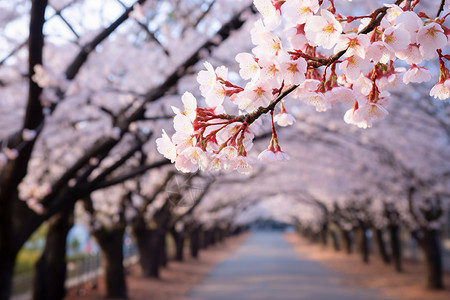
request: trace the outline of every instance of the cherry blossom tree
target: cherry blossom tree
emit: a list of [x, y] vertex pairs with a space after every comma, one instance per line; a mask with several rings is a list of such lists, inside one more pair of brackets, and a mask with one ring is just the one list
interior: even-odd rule
[[[3, 123], [15, 118], [11, 126], [2, 125], [0, 165], [2, 189], [0, 193], [2, 217], [0, 254], [1, 258], [1, 295], [8, 298], [15, 255], [30, 234], [44, 221], [60, 213], [64, 214], [71, 210], [75, 201], [90, 195], [93, 191], [119, 183], [167, 163], [153, 156], [140, 166], [115, 172], [150, 140], [151, 124], [160, 117], [151, 115], [157, 106], [150, 105], [171, 90], [196, 62], [213, 49], [244, 23], [243, 16], [253, 11], [245, 4], [224, 9], [220, 1], [207, 2], [200, 13], [193, 3], [186, 3], [179, 12], [187, 15], [177, 17], [180, 23], [161, 23], [175, 8], [174, 3], [149, 3], [147, 7], [139, 6], [146, 1], [109, 1], [104, 9], [90, 6], [82, 1], [49, 2], [32, 1], [29, 52], [23, 47], [28, 33], [22, 34], [23, 39], [11, 47], [2, 59], [3, 78], [11, 73], [21, 80], [22, 88], [16, 90], [18, 83], [6, 81], [8, 98], [2, 104]], [[30, 5], [24, 1], [17, 14], [15, 5], [7, 6], [4, 21], [11, 29], [15, 22], [28, 22], [22, 19]], [[89, 17], [104, 14], [103, 23], [88, 24]], [[133, 57], [148, 58], [146, 70], [139, 67]], [[192, 50], [180, 56], [176, 51], [183, 42]], [[44, 9], [51, 15], [45, 22], [47, 38], [43, 45]], [[30, 85], [28, 104], [18, 99], [27, 93], [22, 86]], [[28, 70], [23, 67], [27, 60], [27, 52], [31, 53]], [[5, 36], [16, 42], [18, 38], [5, 31]], [[28, 75], [28, 83], [20, 78], [20, 71]], [[63, 257], [64, 250], [57, 258], [51, 255], [44, 257], [56, 259]], [[129, 71], [139, 68], [139, 74]], [[113, 47], [116, 43], [126, 47]], [[80, 18], [87, 11], [88, 17]], [[128, 22], [130, 15], [134, 18]]]
[[[418, 1], [393, 1], [386, 6], [373, 2], [355, 9], [345, 1], [294, 0], [280, 1], [255, 0], [254, 5], [263, 19], [253, 20], [251, 1], [106, 1], [102, 7], [90, 6], [87, 1], [35, 1], [5, 7], [1, 22], [9, 28], [29, 22], [29, 32], [14, 35], [2, 28], [2, 36], [10, 43], [0, 59], [0, 82], [3, 87], [0, 107], [0, 298], [9, 296], [13, 262], [17, 252], [33, 231], [47, 219], [51, 225], [45, 251], [38, 267], [45, 275], [37, 286], [54, 286], [54, 289], [36, 290], [36, 297], [50, 291], [61, 299], [65, 287], [52, 281], [51, 266], [58, 266], [57, 280], [64, 277], [65, 240], [75, 202], [82, 198], [92, 217], [93, 229], [111, 266], [107, 274], [118, 273], [108, 285], [118, 289], [110, 294], [126, 296], [120, 252], [107, 252], [113, 243], [118, 248], [130, 214], [135, 235], [142, 251], [153, 245], [152, 254], [161, 252], [161, 234], [150, 241], [150, 230], [170, 231], [181, 250], [185, 233], [191, 231], [194, 239], [206, 231], [210, 240], [238, 224], [249, 222], [265, 213], [277, 218], [308, 225], [326, 239], [330, 221], [339, 225], [345, 234], [356, 228], [363, 232], [370, 226], [381, 227], [385, 217], [395, 232], [397, 219], [410, 228], [423, 246], [431, 267], [429, 287], [440, 288], [439, 261], [434, 260], [436, 249], [437, 228], [448, 188], [448, 145], [449, 141], [448, 102], [442, 100], [449, 97], [447, 4]], [[156, 187], [142, 192], [147, 179], [165, 176], [161, 168], [170, 162], [181, 172], [200, 172], [201, 177], [212, 177], [209, 171], [223, 173], [212, 188], [203, 187], [198, 200], [184, 207], [179, 205], [187, 194], [180, 191], [169, 195]], [[143, 270], [156, 277], [159, 259], [141, 255]], [[231, 184], [239, 185], [240, 197], [235, 199], [223, 196]], [[155, 146], [168, 160], [156, 155], [153, 133], [160, 130], [165, 129]], [[268, 128], [272, 130], [269, 143], [254, 139]], [[160, 186], [176, 191], [171, 178]], [[172, 110], [175, 115], [172, 130], [167, 120]], [[92, 16], [101, 21], [93, 25], [86, 21]], [[290, 164], [272, 164], [290, 159]], [[252, 175], [247, 178], [231, 170]], [[198, 93], [192, 83], [200, 84]]]

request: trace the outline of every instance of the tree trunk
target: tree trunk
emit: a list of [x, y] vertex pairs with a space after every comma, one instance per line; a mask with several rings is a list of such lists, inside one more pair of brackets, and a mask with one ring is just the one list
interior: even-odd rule
[[321, 241], [324, 246], [326, 246], [328, 242], [328, 224], [329, 223], [325, 222], [323, 224], [322, 222], [320, 234], [321, 236]]
[[383, 238], [383, 234], [382, 230], [377, 228], [375, 231], [376, 235], [376, 239], [378, 247], [379, 252], [382, 259], [385, 264], [390, 264], [391, 259], [387, 252], [385, 243]]
[[193, 258], [198, 258], [198, 254], [200, 246], [200, 228], [197, 226], [195, 226], [190, 232], [190, 253]]
[[205, 230], [201, 228], [199, 230], [200, 245], [200, 249], [207, 249], [208, 245], [207, 240], [207, 235], [206, 230]]
[[124, 228], [118, 228], [116, 229], [95, 231], [94, 234], [101, 248], [102, 256], [102, 265], [104, 270], [106, 287], [106, 297], [108, 298], [127, 299], [127, 290], [125, 278], [125, 270], [123, 264], [123, 242]]
[[394, 263], [395, 269], [398, 272], [402, 272], [402, 266], [401, 249], [401, 245], [399, 235], [399, 226], [397, 225], [389, 225], [389, 229], [390, 239], [391, 249], [392, 259]]
[[215, 237], [216, 235], [216, 239], [218, 243], [223, 242], [223, 241], [225, 237], [225, 230], [222, 228], [216, 228], [215, 233], [216, 231]]
[[161, 237], [157, 229], [135, 228], [134, 230], [134, 234], [136, 238], [138, 248], [140, 257], [140, 264], [143, 276], [151, 278], [159, 278], [159, 272], [161, 248]]
[[216, 234], [216, 229], [215, 227], [211, 229], [207, 230], [209, 239], [208, 244], [211, 245], [215, 245], [217, 243]]
[[66, 271], [67, 267], [66, 262], [66, 254], [67, 236], [69, 231], [73, 225], [73, 207], [70, 208], [55, 215], [49, 221], [49, 226], [46, 238], [45, 248], [40, 258], [37, 262], [35, 268], [33, 299], [38, 300], [50, 299], [53, 300], [63, 299], [65, 295], [65, 289]]
[[367, 227], [363, 226], [360, 229], [360, 239], [361, 237], [360, 244], [360, 248], [362, 256], [363, 261], [364, 263], [368, 263], [369, 261], [369, 243], [366, 232], [367, 232]]
[[352, 234], [350, 230], [342, 230], [342, 232], [345, 242], [346, 248], [346, 252], [349, 254], [351, 254], [353, 249], [352, 248], [353, 243], [352, 238]]
[[336, 232], [336, 231], [333, 230], [330, 232], [333, 243], [333, 248], [334, 246], [335, 251], [340, 251], [340, 243], [339, 238]]
[[16, 256], [16, 255], [13, 254], [7, 255], [2, 254], [4, 253], [0, 253], [0, 299], [9, 299], [11, 294], [12, 282], [14, 268], [14, 264]]
[[172, 228], [171, 231], [175, 244], [176, 251], [175, 256], [176, 261], [183, 261], [183, 257], [185, 237], [185, 233], [184, 231], [178, 232], [174, 229], [176, 228]]
[[440, 240], [439, 231], [434, 229], [430, 229], [425, 232], [423, 240], [420, 244], [422, 248], [425, 253], [426, 273], [426, 288], [434, 290], [440, 290], [444, 288], [442, 277], [443, 277], [442, 254], [440, 244]]
[[160, 246], [158, 250], [156, 251], [159, 251], [159, 265], [162, 267], [167, 267], [168, 261], [167, 247], [166, 236], [166, 232], [164, 229], [160, 229], [158, 230], [159, 240], [159, 244]]
[[206, 249], [213, 244], [212, 241], [211, 233], [211, 229], [208, 229], [203, 231], [203, 248]]

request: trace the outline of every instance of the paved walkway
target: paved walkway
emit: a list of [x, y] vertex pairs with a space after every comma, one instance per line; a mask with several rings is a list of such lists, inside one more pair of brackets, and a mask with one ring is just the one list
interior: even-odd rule
[[284, 239], [281, 232], [254, 232], [247, 241], [242, 244], [236, 252], [218, 266], [207, 276], [203, 282], [195, 287], [188, 296], [189, 299], [214, 300], [244, 300], [251, 299], [284, 300], [292, 299], [301, 300], [360, 300], [384, 300], [377, 291], [371, 289], [350, 287], [339, 284], [338, 274], [334, 273], [318, 263], [299, 256], [291, 247], [289, 243]]

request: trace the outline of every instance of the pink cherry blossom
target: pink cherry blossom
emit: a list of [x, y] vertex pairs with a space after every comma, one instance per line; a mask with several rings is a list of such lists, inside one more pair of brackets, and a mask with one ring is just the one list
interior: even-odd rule
[[157, 139], [156, 138], [156, 143], [158, 152], [162, 154], [165, 158], [169, 159], [173, 163], [174, 163], [177, 155], [175, 145], [167, 134], [163, 128], [162, 133], [162, 137]]
[[261, 71], [259, 66], [255, 59], [255, 57], [248, 53], [238, 53], [235, 58], [236, 60], [239, 64], [240, 69], [239, 73], [242, 78], [242, 79], [246, 80], [251, 79], [252, 82], [256, 82], [259, 79]]
[[347, 57], [339, 66], [339, 67], [343, 72], [346, 76], [349, 79], [353, 81], [358, 79], [360, 76], [362, 72], [366, 72], [370, 69], [371, 65], [368, 60], [366, 60], [356, 55], [352, 55], [354, 56]]
[[265, 84], [256, 84], [248, 83], [245, 88], [243, 92], [242, 92], [235, 98], [234, 103], [238, 105], [239, 109], [244, 111], [251, 112], [261, 106], [267, 106], [270, 102], [272, 98], [272, 87]]
[[279, 25], [281, 20], [280, 15], [280, 11], [277, 10], [271, 0], [254, 0], [254, 4], [255, 6], [262, 16], [264, 20], [264, 24], [265, 24], [267, 28], [271, 30], [275, 28]]
[[403, 77], [403, 81], [406, 85], [410, 82], [414, 82], [418, 83], [430, 81], [432, 77], [432, 73], [426, 68], [413, 65], [409, 70], [404, 73]]
[[369, 44], [369, 38], [366, 34], [356, 35], [355, 33], [351, 33], [346, 35], [342, 35], [339, 39], [334, 49], [334, 53], [338, 53], [341, 51], [346, 50], [343, 56], [351, 56], [356, 55], [364, 59], [366, 54], [367, 48]]
[[314, 16], [309, 19], [305, 26], [305, 33], [307, 38], [313, 43], [326, 49], [330, 49], [337, 43], [342, 32], [342, 27], [338, 21], [335, 18], [333, 14], [326, 10], [322, 9], [321, 12], [321, 16]]
[[318, 1], [319, 0], [292, 0], [286, 2], [283, 6], [283, 16], [294, 24], [303, 24], [307, 22], [310, 17], [317, 13], [320, 7]]
[[290, 60], [281, 63], [281, 74], [280, 74], [284, 80], [285, 84], [294, 84], [298, 85], [302, 83], [305, 79], [305, 75], [307, 68], [307, 63], [305, 59], [301, 58], [298, 59], [294, 61]]
[[398, 26], [392, 26], [386, 29], [385, 30], [383, 34], [383, 40], [387, 48], [393, 52], [406, 49], [411, 42], [411, 39], [410, 34], [408, 31], [397, 25]]
[[403, 60], [408, 64], [418, 64], [422, 62], [423, 60], [423, 55], [422, 55], [418, 44], [410, 44], [406, 49], [397, 51], [396, 50], [395, 54], [399, 59]]
[[307, 104], [315, 107], [316, 111], [321, 112], [325, 111], [330, 108], [331, 108], [329, 101], [322, 92], [306, 92], [299, 96], [300, 100], [301, 100]]
[[442, 81], [433, 86], [429, 93], [431, 97], [437, 98], [441, 100], [444, 100], [450, 98], [450, 79], [448, 79], [443, 82]]
[[214, 71], [213, 67], [209, 62], [205, 62], [204, 65], [207, 70], [200, 71], [197, 77], [197, 80], [200, 85], [200, 91], [206, 102], [209, 107], [215, 107], [221, 105], [225, 97], [225, 90], [220, 81], [221, 80], [227, 80], [227, 76], [228, 70], [224, 67], [219, 67]]
[[281, 112], [274, 116], [274, 122], [275, 122], [280, 126], [284, 127], [292, 125], [296, 120], [295, 119], [291, 114], [285, 112]]
[[261, 152], [258, 156], [258, 159], [266, 163], [271, 163], [281, 161], [286, 161], [290, 159], [289, 155], [284, 152], [280, 150], [277, 151], [269, 149], [265, 149], [265, 150]]
[[192, 122], [196, 119], [197, 101], [195, 97], [190, 93], [189, 92], [185, 92], [182, 97], [182, 100], [183, 106], [185, 110], [184, 114], [188, 117], [191, 122]]
[[444, 47], [448, 44], [447, 38], [442, 28], [439, 24], [435, 23], [429, 23], [421, 28], [418, 32], [417, 37], [417, 41], [420, 45], [420, 51], [422, 55], [423, 55], [425, 59], [432, 59], [436, 55], [436, 50]]

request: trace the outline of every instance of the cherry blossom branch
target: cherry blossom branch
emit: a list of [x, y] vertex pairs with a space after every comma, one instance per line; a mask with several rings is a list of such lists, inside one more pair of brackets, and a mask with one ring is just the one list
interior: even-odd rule
[[0, 65], [3, 65], [6, 61], [7, 60], [16, 53], [20, 50], [25, 46], [27, 45], [28, 41], [28, 39], [26, 39], [26, 40], [19, 44], [13, 49], [0, 61]]
[[[58, 211], [64, 204], [61, 202], [70, 200], [75, 202], [76, 198], [63, 196], [68, 193], [74, 193], [75, 190], [82, 194], [82, 191], [92, 191], [93, 187], [77, 185], [73, 188], [64, 190], [70, 180], [77, 177], [77, 173], [88, 164], [91, 158], [107, 153], [119, 142], [131, 123], [144, 117], [147, 103], [155, 101], [164, 95], [166, 91], [176, 84], [181, 77], [187, 72], [188, 68], [198, 62], [200, 58], [200, 52], [205, 49], [210, 52], [221, 43], [217, 41], [217, 35], [220, 41], [226, 40], [232, 31], [241, 27], [245, 21], [240, 17], [253, 7], [248, 6], [238, 13], [227, 23], [219, 30], [217, 34], [203, 44], [183, 63], [159, 86], [150, 90], [141, 104], [130, 116], [119, 116], [116, 125], [120, 130], [120, 137], [116, 139], [112, 137], [106, 137], [102, 139], [85, 152], [86, 153], [66, 171], [52, 187], [52, 193], [42, 200], [43, 205], [48, 207], [47, 211], [46, 218]], [[135, 169], [129, 173], [98, 185], [94, 190], [114, 185], [141, 174], [148, 170], [162, 166], [170, 163], [170, 161], [164, 160], [153, 164]], [[54, 197], [62, 192], [61, 197]]]
[[256, 110], [254, 112], [239, 116], [223, 114], [218, 116], [220, 119], [224, 119], [231, 120], [234, 122], [238, 122], [250, 124], [257, 120], [260, 116], [269, 112], [273, 110], [280, 101], [288, 95], [299, 86], [297, 85], [293, 85], [291, 86], [285, 90], [277, 97], [266, 107], [260, 107]]
[[143, 145], [143, 141], [137, 141], [135, 145], [128, 150], [125, 154], [121, 155], [120, 159], [118, 160], [110, 166], [106, 168], [98, 175], [97, 175], [95, 179], [90, 182], [90, 184], [94, 187], [96, 186], [102, 181], [109, 175], [121, 166], [129, 159], [140, 149], [141, 149]]
[[147, 103], [153, 102], [164, 96], [170, 88], [176, 85], [181, 77], [185, 75], [189, 68], [196, 64], [202, 57], [202, 53], [206, 51], [206, 52], [210, 53], [232, 34], [232, 32], [242, 27], [245, 22], [244, 16], [249, 12], [254, 13], [256, 12], [253, 4], [246, 7], [236, 14], [226, 23], [222, 27], [216, 34], [206, 41], [189, 57], [170, 74], [163, 83], [156, 87], [149, 90], [145, 96], [145, 100], [135, 111], [129, 118], [130, 122], [143, 119]]
[[199, 16], [194, 24], [194, 28], [198, 26], [198, 25], [206, 16], [211, 10], [213, 6], [216, 2], [216, 0], [213, 0], [208, 6], [206, 10]]
[[136, 20], [137, 24], [143, 29], [150, 38], [152, 40], [159, 45], [160, 49], [161, 48], [167, 57], [168, 56], [171, 54], [169, 52], [164, 46], [156, 37], [154, 33], [150, 31], [148, 27], [143, 23]]
[[141, 166], [136, 168], [133, 168], [133, 170], [127, 173], [119, 175], [117, 177], [109, 179], [109, 180], [101, 182], [96, 185], [91, 187], [89, 190], [90, 192], [112, 186], [125, 181], [127, 180], [143, 174], [148, 171], [153, 169], [157, 169], [166, 165], [170, 165], [170, 161], [164, 159], [150, 164]]
[[173, 220], [171, 222], [169, 226], [169, 227], [174, 226], [177, 222], [181, 220], [185, 217], [191, 214], [199, 204], [200, 204], [204, 197], [208, 192], [213, 183], [214, 183], [215, 179], [216, 178], [212, 177], [203, 189], [200, 195], [197, 196], [192, 205], [187, 211], [182, 214], [178, 216]]
[[[82, 48], [78, 54], [67, 68], [66, 67], [65, 75], [68, 80], [73, 80], [78, 72], [86, 61], [90, 53], [94, 51], [96, 47], [120, 26], [125, 21], [129, 18], [129, 13], [133, 10], [133, 6], [131, 6], [117, 19], [112, 24], [106, 28], [96, 36], [88, 43], [84, 46]], [[42, 59], [39, 63], [35, 63], [29, 72], [30, 84], [34, 89], [37, 84], [33, 81], [31, 79], [34, 73], [34, 65], [42, 65]], [[15, 141], [11, 137], [7, 138], [10, 142], [11, 147], [15, 147], [19, 143], [23, 141], [22, 139]], [[33, 33], [33, 32], [39, 29], [39, 24], [34, 24], [30, 31], [29, 41]], [[39, 100], [39, 109], [35, 107], [31, 111], [36, 113], [37, 117], [42, 110], [42, 107]], [[34, 57], [39, 54], [38, 49], [33, 49], [30, 53], [30, 60], [32, 53]], [[64, 92], [58, 89], [57, 94], [60, 100], [64, 97]], [[52, 113], [56, 108], [57, 104], [53, 104], [50, 108]], [[143, 4], [146, 0], [139, 0], [135, 3]], [[22, 127], [32, 129], [36, 127], [29, 127], [25, 125]], [[42, 116], [40, 123], [44, 123], [44, 119]], [[14, 135], [20, 136], [20, 133], [15, 133]], [[31, 45], [30, 41], [29, 45]]]
[[171, 171], [167, 173], [165, 178], [164, 179], [158, 186], [151, 197], [146, 197], [144, 203], [142, 203], [138, 209], [138, 213], [134, 220], [133, 225], [133, 227], [141, 225], [145, 222], [144, 219], [144, 215], [147, 209], [147, 206], [152, 203], [161, 192], [163, 192], [169, 182], [176, 174], [176, 173]]
[[[29, 86], [27, 106], [23, 126], [23, 128], [36, 129], [43, 121], [44, 117], [40, 100], [42, 90], [32, 79], [34, 66], [42, 63], [42, 54], [44, 42], [43, 27], [45, 20], [45, 11], [47, 4], [47, 0], [41, 1], [33, 1], [31, 9], [29, 29], [30, 31], [28, 47], [29, 49], [29, 58], [28, 63], [29, 73], [28, 78]], [[0, 178], [0, 218], [7, 218], [11, 217], [10, 210], [10, 200], [12, 196], [16, 191], [17, 187], [21, 180], [25, 177], [30, 157], [35, 143], [35, 138], [24, 146], [17, 159], [9, 162], [3, 169]], [[23, 140], [21, 134], [18, 138], [19, 142]], [[2, 214], [8, 214], [5, 216]]]
[[[133, 10], [133, 6], [131, 6], [124, 11], [122, 15], [90, 41], [90, 42], [83, 46], [81, 50], [71, 64], [67, 68], [65, 73], [68, 80], [74, 79], [76, 75], [84, 63], [87, 59], [90, 53], [95, 50], [95, 48], [113, 32], [125, 21], [128, 19], [130, 14]], [[135, 3], [142, 4], [147, 0], [139, 0]]]
[[[266, 107], [260, 107], [255, 111], [242, 116], [226, 115], [220, 115], [219, 118], [224, 119], [250, 124], [257, 120], [260, 116], [269, 112], [273, 110], [279, 102], [293, 91], [299, 86], [297, 85], [292, 85], [284, 91], [277, 97]], [[308, 65], [314, 68], [317, 68], [321, 66], [329, 66], [337, 61], [344, 54], [346, 50], [343, 50], [327, 58], [319, 58], [307, 55], [302, 52], [301, 54], [294, 52], [290, 52], [290, 54], [299, 55], [312, 61], [308, 62]], [[386, 14], [389, 7], [383, 7], [377, 9], [371, 14], [372, 18], [368, 25], [357, 34], [365, 34], [370, 32], [376, 28], [380, 23], [383, 18]], [[394, 4], [398, 5], [404, 0], [397, 0]]]
[[441, 2], [438, 9], [436, 16], [437, 19], [441, 13], [444, 9], [445, 4], [445, 0], [441, 0]]

